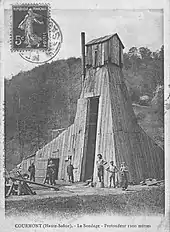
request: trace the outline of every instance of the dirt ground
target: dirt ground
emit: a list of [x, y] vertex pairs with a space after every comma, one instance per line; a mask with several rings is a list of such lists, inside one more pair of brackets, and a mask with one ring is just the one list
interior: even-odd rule
[[150, 187], [137, 185], [128, 187], [128, 191], [124, 191], [120, 188], [100, 188], [84, 186], [84, 183], [76, 183], [70, 186], [65, 186], [61, 187], [59, 191], [57, 191], [50, 189], [45, 189], [40, 187], [36, 187], [32, 188], [36, 191], [37, 195], [9, 196], [6, 200], [6, 216], [18, 215], [19, 216], [24, 215], [28, 215], [32, 213], [41, 213], [47, 215], [56, 215], [60, 217], [70, 217], [70, 215], [90, 214], [103, 213], [112, 214], [135, 215], [139, 215], [143, 214], [148, 215], [164, 215], [164, 186], [154, 186]]
[[94, 195], [107, 195], [112, 194], [110, 195], [125, 194], [131, 194], [135, 192], [138, 192], [142, 190], [148, 190], [152, 188], [157, 188], [157, 186], [155, 187], [156, 186], [151, 187], [138, 185], [133, 186], [129, 186], [127, 191], [122, 191], [122, 189], [120, 188], [115, 188], [111, 187], [111, 188], [106, 187], [104, 188], [100, 188], [85, 186], [84, 183], [76, 183], [71, 185], [69, 184], [65, 186], [62, 187], [61, 186], [59, 191], [55, 191], [54, 189], [48, 189], [50, 188], [45, 189], [44, 187], [32, 185], [32, 191], [33, 189], [36, 193], [36, 195], [25, 195], [19, 196], [13, 195], [7, 198], [6, 200], [7, 202], [12, 201], [28, 200], [31, 199], [31, 200], [36, 199], [40, 199], [61, 197], [81, 196]]

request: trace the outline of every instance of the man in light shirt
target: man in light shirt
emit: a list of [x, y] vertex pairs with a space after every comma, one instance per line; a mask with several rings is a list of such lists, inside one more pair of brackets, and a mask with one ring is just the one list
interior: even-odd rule
[[97, 165], [97, 174], [99, 179], [99, 183], [100, 182], [104, 184], [104, 165], [108, 163], [107, 162], [103, 160], [102, 155], [100, 154], [97, 155], [98, 159], [96, 163]]
[[112, 162], [111, 160], [110, 165], [106, 170], [110, 173], [109, 179], [110, 177], [110, 183], [109, 187], [111, 188], [112, 183], [113, 181], [113, 187], [115, 188], [116, 187], [115, 180], [115, 175], [118, 170], [116, 166], [116, 164], [115, 166], [113, 160]]

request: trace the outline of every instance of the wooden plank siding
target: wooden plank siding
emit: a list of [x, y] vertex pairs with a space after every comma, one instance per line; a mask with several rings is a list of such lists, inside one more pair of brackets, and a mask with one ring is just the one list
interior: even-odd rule
[[[160, 178], [159, 172], [163, 169], [163, 158], [164, 160], [163, 152], [161, 148], [157, 147], [156, 152], [153, 152], [153, 148], [154, 146], [153, 142], [149, 136], [143, 134], [142, 130], [137, 123], [135, 115], [132, 108], [132, 105], [129, 98], [126, 86], [122, 77], [119, 73], [121, 70], [117, 67], [109, 63], [108, 67], [110, 82], [110, 96], [112, 112], [113, 127], [113, 131], [115, 135], [116, 156], [118, 167], [122, 161], [125, 161], [129, 167], [130, 171], [130, 181], [134, 182], [138, 182], [144, 178], [149, 177], [155, 177]], [[161, 162], [157, 161], [161, 158]]]
[[[153, 150], [153, 143], [149, 137], [144, 135], [145, 139], [143, 137], [143, 133], [141, 129], [137, 123], [135, 115], [133, 111], [132, 106], [125, 83], [124, 82], [123, 76], [119, 67], [109, 64], [107, 69], [103, 68], [96, 72], [97, 82], [94, 81], [95, 77], [93, 75], [92, 81], [88, 84], [95, 85], [90, 88], [94, 90], [94, 95], [100, 95], [99, 114], [96, 144], [96, 156], [100, 152], [107, 161], [114, 160], [120, 167], [121, 162], [125, 161], [129, 167], [130, 173], [130, 182], [137, 182], [141, 181], [145, 177], [155, 177], [160, 178], [159, 174], [156, 174], [158, 169], [158, 173], [163, 169], [163, 160], [164, 158], [162, 149], [158, 147], [156, 153]], [[108, 183], [108, 173], [105, 173], [105, 180], [106, 186]], [[94, 173], [94, 178], [96, 181], [96, 166], [95, 164]], [[108, 76], [108, 80], [106, 86], [103, 85], [103, 79], [105, 82]], [[108, 145], [107, 141], [110, 139], [113, 142]], [[107, 128], [112, 128], [110, 132], [110, 137]], [[111, 113], [109, 113], [108, 104], [110, 104], [110, 109]], [[113, 155], [108, 152], [112, 150]], [[107, 91], [108, 91], [110, 95], [107, 95]], [[157, 161], [161, 159], [161, 163]], [[110, 117], [110, 123], [108, 122]], [[151, 157], [154, 155], [155, 153], [155, 157]], [[83, 94], [80, 96], [83, 97]], [[84, 94], [85, 96], [85, 89]]]
[[41, 182], [42, 182], [45, 177], [47, 167], [48, 159], [53, 158], [59, 158], [59, 165], [58, 178], [66, 180], [67, 179], [67, 175], [66, 170], [67, 162], [64, 161], [68, 159], [68, 155], [72, 156], [73, 165], [77, 168], [78, 168], [75, 173], [75, 178], [76, 180], [80, 180], [81, 172], [81, 163], [83, 155], [84, 137], [83, 137], [85, 133], [86, 111], [87, 99], [79, 99], [78, 104], [78, 112], [75, 119], [75, 123], [69, 127], [68, 128], [67, 130], [63, 131], [60, 135], [45, 146], [40, 150], [37, 152], [36, 157], [35, 164], [36, 162], [36, 181]]
[[124, 131], [131, 132], [129, 131], [134, 132], [139, 131], [139, 127], [137, 124], [135, 115], [133, 111], [131, 103], [129, 98], [128, 95], [127, 89], [124, 82], [119, 73], [119, 68], [113, 65], [108, 65], [109, 75], [109, 80], [110, 92], [111, 98], [110, 96], [111, 102], [111, 106], [113, 113], [114, 117], [113, 124], [113, 130], [114, 132], [122, 130]]
[[[114, 145], [112, 129], [113, 128], [109, 126], [112, 124], [112, 118], [110, 100], [109, 91], [109, 87], [108, 83], [109, 83], [108, 73], [107, 69], [103, 67], [103, 68], [96, 71], [91, 82], [90, 81], [91, 87], [91, 91], [93, 91], [95, 97], [96, 96], [100, 96], [99, 101], [98, 119], [97, 128], [96, 149], [95, 155], [94, 172], [94, 181], [96, 181], [96, 162], [97, 154], [100, 153], [102, 154], [103, 158], [109, 162], [112, 160], [117, 161], [115, 160]], [[108, 174], [109, 173], [105, 172], [105, 180], [106, 186], [108, 183]], [[89, 89], [85, 89], [81, 96], [83, 98], [88, 90]]]
[[111, 48], [110, 52], [111, 58], [111, 63], [116, 64], [119, 66], [120, 66], [120, 52], [119, 52], [121, 48], [118, 38], [115, 36], [116, 37], [112, 37], [111, 41], [110, 39], [111, 45], [110, 43]]

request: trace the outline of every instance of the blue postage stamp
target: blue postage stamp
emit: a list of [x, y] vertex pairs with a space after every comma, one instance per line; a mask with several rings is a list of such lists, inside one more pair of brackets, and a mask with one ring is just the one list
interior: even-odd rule
[[48, 4], [20, 4], [16, 5], [12, 5], [12, 20], [11, 41], [11, 50], [14, 51], [19, 51], [36, 49], [41, 50], [47, 50], [49, 45], [48, 41], [49, 29], [50, 9]]

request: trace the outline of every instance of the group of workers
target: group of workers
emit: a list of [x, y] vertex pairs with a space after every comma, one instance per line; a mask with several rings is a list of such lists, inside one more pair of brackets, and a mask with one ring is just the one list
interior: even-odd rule
[[[118, 169], [114, 163], [113, 161], [110, 161], [109, 165], [110, 166], [105, 169], [105, 164], [109, 164], [103, 159], [101, 154], [98, 154], [97, 156], [98, 158], [96, 162], [97, 170], [98, 181], [101, 183], [101, 187], [104, 187], [104, 174], [105, 170], [108, 172], [109, 172], [109, 187], [112, 187], [112, 182], [114, 188], [118, 187], [122, 187], [122, 190], [127, 190], [128, 184], [128, 169], [124, 162], [122, 162], [120, 168]], [[50, 160], [47, 166], [47, 170], [45, 179], [44, 180], [44, 184], [47, 183], [53, 185], [55, 185], [55, 165], [52, 160]], [[67, 173], [69, 182], [75, 183], [74, 182], [74, 177], [73, 170], [76, 169], [71, 162], [71, 159], [70, 159], [67, 166]], [[32, 179], [35, 183], [35, 166], [33, 161], [27, 170], [30, 172], [30, 181], [32, 181]], [[118, 177], [119, 175], [119, 179]]]
[[[50, 160], [47, 166], [47, 169], [46, 176], [44, 180], [44, 184], [47, 183], [53, 185], [55, 185], [55, 163], [54, 165], [52, 160]], [[30, 175], [30, 181], [34, 181], [35, 183], [35, 167], [34, 162], [32, 162], [28, 169], [29, 174], [30, 173], [29, 177]]]
[[[111, 187], [113, 182], [113, 187], [115, 188], [119, 186], [122, 187], [122, 190], [127, 190], [128, 184], [128, 169], [124, 162], [121, 163], [120, 169], [117, 168], [113, 161], [110, 161], [109, 167], [106, 168], [106, 171], [109, 172], [109, 187]], [[104, 159], [103, 159], [101, 154], [99, 154], [97, 155], [98, 159], [96, 163], [97, 165], [97, 173], [99, 181], [102, 185], [103, 187], [104, 185], [104, 172], [105, 168], [104, 168], [107, 163]]]
[[[47, 170], [45, 179], [44, 180], [44, 184], [46, 183], [48, 184], [55, 185], [55, 165], [52, 160], [50, 160], [47, 166]], [[74, 183], [74, 179], [73, 170], [75, 169], [71, 163], [70, 161], [69, 164], [67, 166], [67, 171], [69, 182], [70, 182]], [[30, 173], [29, 177], [30, 181], [34, 181], [35, 183], [35, 167], [34, 162], [32, 162], [28, 169], [29, 174]]]

